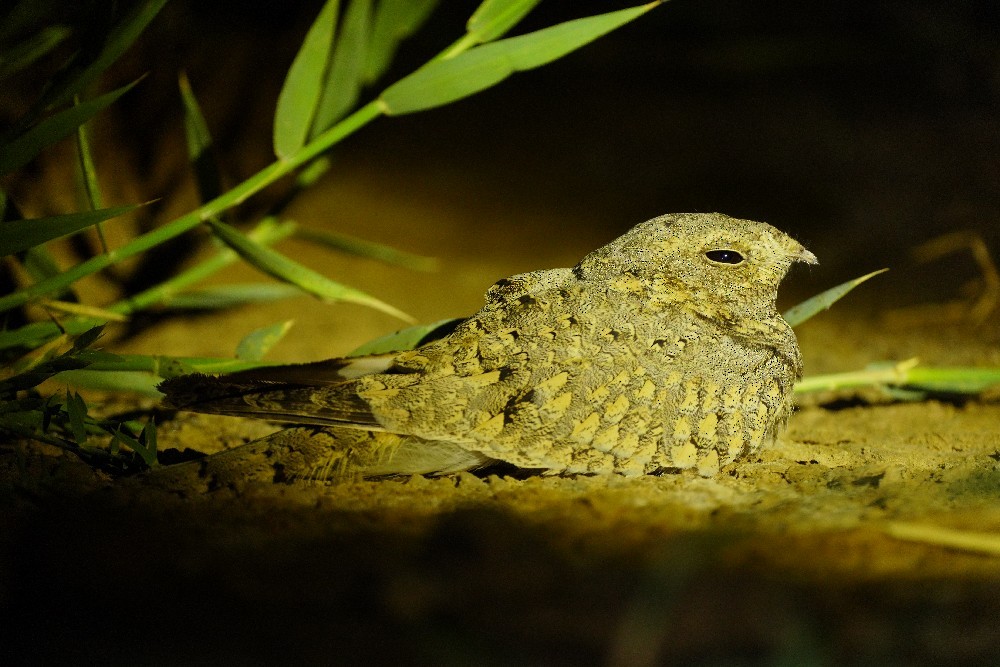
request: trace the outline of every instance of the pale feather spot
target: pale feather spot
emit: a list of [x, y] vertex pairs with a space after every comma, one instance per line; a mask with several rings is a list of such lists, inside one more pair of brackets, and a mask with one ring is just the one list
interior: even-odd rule
[[592, 446], [599, 451], [606, 453], [612, 451], [618, 442], [619, 436], [619, 429], [616, 423], [600, 431], [596, 434], [592, 442]]
[[655, 384], [651, 381], [647, 379], [642, 386], [638, 390], [636, 393], [636, 398], [640, 400], [647, 400], [652, 398], [655, 392], [656, 388]]
[[478, 435], [494, 438], [500, 435], [503, 430], [504, 424], [504, 415], [500, 413], [486, 420], [475, 427], [472, 432]]
[[711, 477], [717, 474], [720, 468], [720, 462], [718, 454], [715, 449], [711, 449], [698, 461], [697, 468], [699, 475], [703, 477]]
[[630, 402], [624, 394], [620, 394], [611, 404], [606, 407], [604, 416], [605, 422], [616, 423], [622, 419], [630, 406]]
[[590, 443], [593, 439], [600, 424], [600, 416], [596, 413], [591, 413], [589, 416], [575, 426], [569, 437], [573, 441], [585, 444]]
[[698, 449], [690, 440], [681, 444], [675, 445], [670, 448], [670, 452], [671, 462], [674, 467], [685, 469], [693, 467], [697, 465]]
[[536, 393], [547, 396], [553, 394], [565, 386], [569, 378], [569, 372], [563, 371], [537, 384], [535, 388]]
[[541, 407], [541, 411], [548, 413], [557, 418], [563, 415], [569, 407], [572, 401], [572, 393], [568, 392], [564, 392], [545, 402]]
[[714, 413], [710, 412], [703, 416], [699, 423], [698, 430], [699, 439], [704, 442], [714, 442], [716, 438], [716, 434], [718, 421], [718, 416]]
[[689, 418], [684, 415], [680, 415], [675, 421], [673, 426], [672, 437], [673, 441], [689, 441], [692, 433], [691, 424]]

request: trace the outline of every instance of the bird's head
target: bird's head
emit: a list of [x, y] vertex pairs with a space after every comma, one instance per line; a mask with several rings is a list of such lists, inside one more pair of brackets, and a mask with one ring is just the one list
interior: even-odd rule
[[765, 223], [737, 219], [718, 213], [683, 213], [664, 215], [640, 224], [609, 244], [591, 253], [581, 261], [575, 271], [580, 279], [601, 281], [613, 287], [620, 286], [642, 298], [653, 299], [665, 304], [674, 303], [703, 317], [726, 322], [766, 319], [777, 315], [775, 304], [778, 287], [793, 262], [817, 263], [816, 257], [788, 235]]

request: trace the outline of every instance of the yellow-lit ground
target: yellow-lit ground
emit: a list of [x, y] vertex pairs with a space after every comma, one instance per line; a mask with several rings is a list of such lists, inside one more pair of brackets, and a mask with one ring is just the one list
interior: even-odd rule
[[[275, 485], [255, 481], [213, 490], [149, 485], [142, 478], [112, 480], [75, 459], [36, 445], [15, 442], [0, 449], [0, 604], [6, 645], [20, 662], [422, 664], [768, 664], [994, 662], [1000, 659], [994, 620], [1000, 615], [1000, 557], [905, 538], [913, 525], [1000, 534], [1000, 408], [995, 399], [901, 402], [866, 393], [806, 397], [778, 444], [715, 480], [689, 476], [560, 478], [473, 474], [341, 484]], [[938, 365], [1000, 365], [1000, 332], [993, 319], [946, 323], [930, 314], [908, 324], [885, 318], [895, 308], [956, 298], [977, 269], [963, 254], [929, 266], [909, 260], [908, 249], [947, 230], [974, 228], [996, 252], [995, 195], [960, 175], [991, 163], [996, 137], [972, 107], [951, 112], [834, 105], [811, 89], [764, 80], [765, 102], [751, 86], [728, 95], [667, 79], [612, 86], [627, 44], [566, 71], [521, 83], [511, 103], [498, 92], [432, 120], [384, 119], [350, 141], [327, 177], [293, 204], [288, 214], [302, 224], [324, 226], [441, 259], [438, 272], [416, 273], [288, 242], [282, 249], [333, 278], [358, 286], [425, 322], [472, 313], [496, 278], [527, 270], [567, 265], [644, 218], [675, 210], [714, 210], [773, 222], [806, 243], [821, 258], [819, 267], [793, 270], [781, 293], [785, 306], [848, 278], [888, 265], [892, 270], [798, 330], [808, 375], [857, 369], [871, 362], [912, 358]], [[304, 297], [262, 307], [163, 322], [109, 349], [126, 352], [228, 357], [248, 330], [289, 318], [296, 324], [270, 357], [291, 362], [333, 357], [401, 325], [386, 315], [352, 305], [325, 305]], [[159, 447], [212, 453], [264, 435], [276, 427], [251, 420], [180, 413], [159, 426]], [[222, 283], [258, 280], [251, 268], [235, 266], [216, 279]], [[254, 141], [243, 160], [262, 167], [268, 141]], [[569, 114], [567, 98], [602, 110]], [[565, 83], [567, 95], [532, 95]], [[652, 30], [631, 36], [649, 49]], [[746, 116], [725, 116], [731, 108], [749, 109]], [[268, 120], [248, 124], [265, 133]]]

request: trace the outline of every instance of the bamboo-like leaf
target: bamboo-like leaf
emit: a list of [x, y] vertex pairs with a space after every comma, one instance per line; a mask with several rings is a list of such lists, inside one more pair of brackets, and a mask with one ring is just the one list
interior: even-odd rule
[[167, 0], [142, 0], [134, 5], [132, 11], [111, 29], [102, 44], [103, 48], [97, 57], [78, 70], [73, 70], [58, 81], [46, 92], [45, 98], [46, 108], [52, 109], [68, 102], [106, 71], [137, 38], [167, 2]]
[[245, 361], [261, 361], [269, 350], [285, 336], [293, 324], [293, 320], [288, 320], [253, 330], [239, 342], [235, 355], [237, 359]]
[[72, 134], [78, 126], [84, 123], [97, 113], [111, 104], [137, 84], [139, 79], [129, 84], [106, 94], [68, 108], [45, 119], [5, 145], [0, 147], [0, 175], [13, 171], [29, 163], [46, 147]]
[[154, 467], [158, 464], [156, 457], [156, 449], [155, 432], [151, 439], [145, 428], [138, 439], [125, 431], [120, 426], [113, 434], [113, 440], [123, 444], [140, 456], [140, 457], [147, 466]]
[[71, 432], [77, 445], [84, 447], [87, 445], [88, 436], [86, 427], [87, 407], [81, 396], [75, 392], [71, 393], [67, 389], [65, 406], [69, 419]]
[[59, 382], [77, 388], [97, 391], [116, 392], [120, 393], [124, 392], [153, 397], [162, 398], [162, 393], [155, 388], [164, 380], [160, 376], [141, 371], [104, 371], [83, 369], [61, 372], [55, 379]]
[[[77, 154], [80, 171], [90, 210], [98, 210], [104, 208], [102, 195], [99, 185], [95, 164], [93, 157], [86, 123], [82, 123], [76, 128], [77, 142]], [[102, 244], [105, 252], [108, 250], [104, 244], [102, 235]], [[98, 230], [101, 227], [98, 222]]]
[[418, 30], [424, 23], [438, 4], [438, 0], [382, 0], [376, 5], [362, 79], [363, 84], [373, 84], [388, 68], [400, 43]]
[[307, 140], [323, 90], [324, 77], [334, 40], [334, 35], [339, 6], [338, 0], [327, 0], [308, 32], [286, 76], [276, 107], [273, 134], [274, 152], [279, 159], [286, 159], [299, 151]]
[[348, 356], [355, 357], [414, 349], [420, 345], [444, 336], [451, 332], [463, 319], [449, 318], [426, 324], [406, 328], [372, 340], [351, 351]]
[[[103, 200], [89, 138], [86, 122], [76, 127], [76, 138], [79, 173], [87, 199], [89, 210], [98, 210], [104, 208]], [[104, 233], [102, 223], [98, 222], [94, 226], [100, 243], [101, 251], [106, 254], [109, 250]], [[79, 100], [75, 96], [74, 101], [75, 106], [79, 106]]]
[[328, 129], [356, 104], [359, 97], [364, 64], [371, 26], [371, 0], [352, 0], [346, 10], [338, 35], [310, 133], [310, 140]]
[[431, 271], [437, 269], [437, 262], [435, 258], [417, 255], [398, 250], [392, 247], [347, 235], [329, 231], [298, 227], [294, 233], [296, 237], [346, 253], [412, 269], [424, 271]]
[[821, 311], [829, 308], [836, 302], [845, 296], [856, 287], [873, 277], [887, 271], [887, 268], [878, 270], [836, 286], [810, 298], [803, 302], [787, 310], [782, 316], [789, 325], [794, 327], [806, 321]]
[[334, 281], [306, 267], [267, 247], [253, 241], [230, 226], [218, 221], [208, 220], [208, 224], [219, 239], [235, 251], [249, 263], [265, 273], [285, 282], [295, 284], [304, 291], [326, 301], [344, 301], [371, 307], [404, 320], [412, 321], [411, 317], [399, 310], [361, 291]]
[[43, 299], [37, 303], [44, 308], [62, 313], [84, 317], [91, 319], [100, 320], [104, 322], [127, 322], [129, 318], [125, 315], [105, 309], [80, 303]]
[[284, 283], [246, 283], [215, 286], [180, 293], [170, 297], [163, 305], [167, 308], [193, 310], [216, 310], [257, 303], [262, 303], [301, 296], [302, 292], [298, 287]]
[[18, 220], [4, 223], [1, 228], [4, 234], [0, 238], [0, 256], [4, 256], [22, 251], [60, 237], [75, 233], [103, 221], [123, 215], [145, 204], [114, 207], [92, 211], [88, 211], [42, 218]]
[[986, 555], [996, 557], [1000, 556], [1000, 534], [993, 532], [969, 531], [931, 524], [896, 521], [890, 521], [885, 524], [883, 529], [886, 534], [896, 539], [961, 551]]
[[54, 25], [45, 27], [16, 45], [5, 49], [0, 55], [0, 81], [22, 70], [51, 51], [69, 36], [72, 32], [70, 27], [62, 25]]
[[185, 137], [189, 160], [193, 169], [201, 202], [209, 201], [222, 193], [222, 178], [213, 154], [213, 144], [211, 134], [206, 121], [186, 74], [182, 72], [179, 76], [178, 83], [184, 110]]
[[651, 10], [661, 3], [655, 2], [646, 5], [571, 21], [524, 35], [497, 41], [473, 48], [452, 58], [433, 61], [386, 89], [380, 98], [381, 109], [390, 116], [415, 112], [453, 102], [495, 85], [514, 73], [539, 67], [566, 55]]
[[490, 42], [501, 37], [523, 19], [542, 0], [484, 0], [467, 22], [467, 33], [478, 43]]
[[870, 387], [888, 387], [909, 389], [921, 393], [915, 398], [923, 398], [927, 393], [975, 395], [1000, 385], [1000, 367], [939, 367], [919, 366], [917, 358], [898, 362], [878, 362], [860, 370], [806, 377], [795, 385], [796, 394], [854, 389]]

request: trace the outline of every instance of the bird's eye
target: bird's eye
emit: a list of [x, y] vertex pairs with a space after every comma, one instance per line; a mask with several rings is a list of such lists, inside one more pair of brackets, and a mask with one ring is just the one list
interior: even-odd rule
[[744, 256], [735, 250], [723, 249], [705, 251], [705, 256], [710, 260], [717, 263], [736, 265], [744, 261]]

